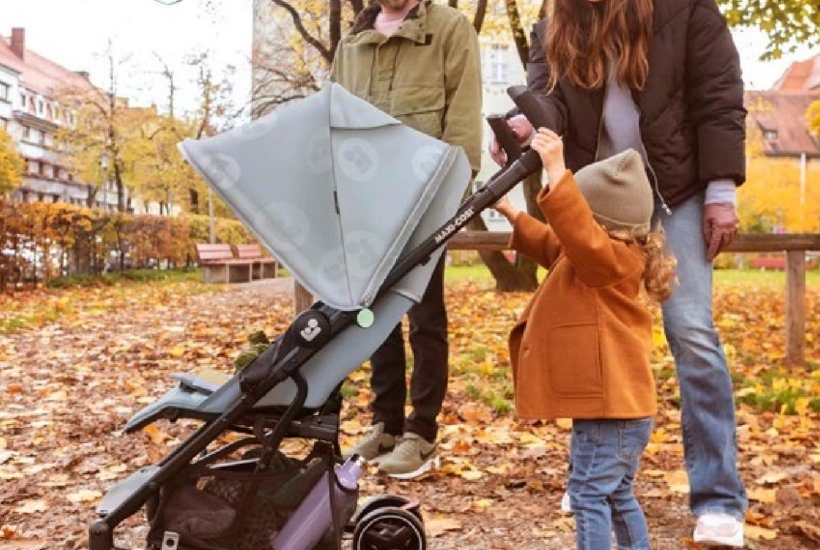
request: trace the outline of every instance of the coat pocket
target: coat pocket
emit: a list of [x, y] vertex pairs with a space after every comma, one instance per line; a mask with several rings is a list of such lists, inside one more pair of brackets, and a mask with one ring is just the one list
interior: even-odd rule
[[596, 324], [577, 324], [553, 327], [549, 333], [547, 347], [550, 386], [556, 394], [566, 397], [594, 397], [601, 396], [603, 391], [602, 372], [599, 349], [598, 328]]
[[390, 101], [390, 114], [409, 126], [428, 135], [439, 138], [443, 131], [443, 118], [445, 106], [445, 90], [441, 88], [416, 87], [412, 86], [392, 89]]

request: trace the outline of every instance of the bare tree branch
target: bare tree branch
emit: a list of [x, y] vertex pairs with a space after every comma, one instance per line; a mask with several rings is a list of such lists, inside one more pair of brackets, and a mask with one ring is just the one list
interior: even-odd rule
[[515, 45], [522, 65], [526, 68], [529, 55], [529, 45], [521, 22], [520, 13], [518, 7], [517, 0], [505, 0], [506, 9]]
[[480, 34], [482, 29], [487, 7], [488, 1], [486, 0], [478, 0], [473, 20], [473, 25], [475, 29], [476, 33]]
[[294, 26], [304, 40], [313, 46], [325, 59], [328, 63], [332, 62], [333, 56], [331, 50], [329, 49], [316, 38], [310, 34], [303, 24], [301, 16], [293, 6], [284, 0], [272, 0], [276, 5], [281, 7], [289, 13], [292, 19]]

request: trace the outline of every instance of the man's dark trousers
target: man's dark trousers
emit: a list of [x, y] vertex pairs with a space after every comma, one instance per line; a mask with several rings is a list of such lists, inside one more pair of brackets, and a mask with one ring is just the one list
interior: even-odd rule
[[420, 303], [413, 306], [408, 313], [410, 324], [409, 338], [414, 360], [414, 364], [410, 384], [410, 395], [413, 411], [405, 423], [406, 379], [406, 358], [401, 324], [397, 325], [386, 340], [371, 358], [372, 375], [371, 384], [375, 397], [373, 403], [374, 423], [385, 422], [385, 433], [400, 435], [406, 431], [416, 433], [431, 442], [435, 441], [438, 428], [436, 418], [441, 409], [448, 383], [448, 359], [447, 316], [444, 300], [444, 254], [433, 271], [430, 282]]

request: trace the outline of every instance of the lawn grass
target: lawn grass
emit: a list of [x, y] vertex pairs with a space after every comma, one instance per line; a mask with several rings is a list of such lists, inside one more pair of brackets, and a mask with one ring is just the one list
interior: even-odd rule
[[[763, 271], [751, 269], [742, 270], [734, 269], [716, 269], [714, 279], [716, 285], [729, 284], [759, 284], [777, 286], [785, 286], [785, 273], [781, 271]], [[448, 266], [445, 271], [445, 280], [447, 284], [456, 284], [464, 282], [471, 282], [489, 285], [493, 285], [493, 277], [485, 265], [481, 264], [472, 266]], [[807, 275], [807, 286], [820, 286], [820, 270], [808, 270]], [[543, 278], [545, 271], [539, 267], [539, 281]]]
[[141, 282], [164, 283], [187, 282], [203, 282], [202, 271], [197, 267], [162, 270], [148, 269], [139, 269], [110, 273], [102, 275], [71, 275], [54, 279], [47, 283], [46, 287], [59, 289], [64, 288], [102, 286], [109, 286], [121, 282]]

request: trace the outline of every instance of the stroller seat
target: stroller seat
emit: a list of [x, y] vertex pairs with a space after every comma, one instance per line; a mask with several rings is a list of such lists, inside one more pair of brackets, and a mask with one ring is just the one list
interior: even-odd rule
[[[376, 323], [365, 329], [354, 324], [343, 331], [302, 366], [301, 371], [308, 383], [308, 393], [300, 416], [306, 416], [322, 408], [337, 387], [351, 372], [368, 359], [400, 321], [403, 315], [417, 300], [407, 295], [402, 284], [378, 299], [372, 307]], [[218, 371], [207, 370], [194, 374], [176, 374], [172, 377], [180, 383], [161, 398], [137, 413], [129, 420], [124, 429], [126, 433], [134, 432], [160, 419], [171, 419], [187, 418], [210, 421], [236, 403], [242, 396], [239, 375], [231, 377]], [[268, 415], [288, 406], [294, 399], [297, 389], [293, 381], [287, 380], [272, 389], [254, 405], [253, 412]], [[427, 282], [435, 262], [431, 261], [416, 268], [407, 276]]]

